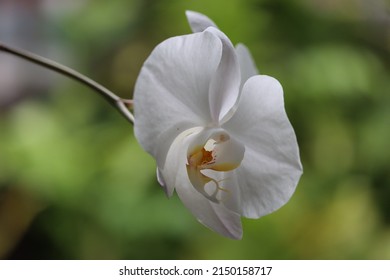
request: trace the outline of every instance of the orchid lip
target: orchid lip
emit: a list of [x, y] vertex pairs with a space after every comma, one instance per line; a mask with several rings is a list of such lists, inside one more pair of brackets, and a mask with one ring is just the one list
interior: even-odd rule
[[218, 131], [212, 134], [204, 141], [199, 143], [200, 139], [189, 148], [186, 165], [188, 177], [194, 188], [208, 199], [216, 203], [220, 202], [227, 197], [222, 194], [229, 194], [228, 190], [222, 186], [221, 182], [225, 183], [229, 179], [218, 179], [213, 177], [213, 175], [206, 171], [213, 171], [217, 178], [222, 176], [227, 172], [232, 171], [240, 166], [242, 160], [243, 160], [245, 148], [241, 144], [233, 140], [226, 132]]

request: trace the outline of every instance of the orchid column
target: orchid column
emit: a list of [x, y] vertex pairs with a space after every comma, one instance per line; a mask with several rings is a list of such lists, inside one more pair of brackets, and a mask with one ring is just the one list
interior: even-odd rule
[[187, 12], [187, 17], [194, 33], [168, 39], [157, 46], [146, 61], [137, 80], [134, 94], [135, 134], [142, 147], [156, 159], [158, 180], [169, 197], [175, 190], [183, 202], [197, 218], [200, 222], [217, 232], [230, 238], [239, 239], [243, 236], [240, 217], [258, 218], [277, 210], [289, 200], [295, 189], [302, 172], [296, 136], [285, 112], [282, 87], [276, 79], [265, 75], [258, 75], [254, 62], [247, 48], [241, 44], [235, 47], [226, 35], [206, 16], [193, 12]]

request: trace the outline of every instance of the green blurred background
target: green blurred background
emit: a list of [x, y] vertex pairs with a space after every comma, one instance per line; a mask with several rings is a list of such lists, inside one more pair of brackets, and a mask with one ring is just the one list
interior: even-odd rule
[[243, 219], [244, 236], [242, 241], [233, 241], [220, 236], [199, 224], [175, 195], [168, 200], [155, 180], [155, 162], [139, 146], [133, 136], [133, 128], [100, 97], [77, 83], [7, 55], [0, 54], [0, 158], [0, 258], [7, 259], [390, 259], [390, 30], [389, 3], [382, 0], [227, 0], [118, 0], [70, 1], [50, 0], [0, 0], [0, 40], [41, 54], [74, 68], [101, 83], [122, 97], [131, 98], [135, 81], [143, 62], [155, 46], [166, 38], [191, 32], [183, 12], [188, 9], [208, 14], [234, 43], [243, 42], [250, 48], [261, 73], [276, 77], [284, 87], [287, 112], [294, 127], [299, 141], [304, 174], [292, 199], [278, 211], [258, 220]]

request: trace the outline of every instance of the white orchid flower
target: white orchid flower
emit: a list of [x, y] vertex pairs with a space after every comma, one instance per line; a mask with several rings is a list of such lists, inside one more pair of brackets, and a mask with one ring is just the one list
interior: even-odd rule
[[289, 200], [295, 189], [302, 172], [296, 136], [285, 112], [282, 87], [276, 79], [265, 75], [258, 75], [254, 62], [247, 48], [241, 44], [235, 48], [225, 34], [206, 16], [189, 10], [186, 15], [194, 33], [170, 38], [159, 44], [144, 63], [136, 83], [134, 95], [135, 135], [142, 147], [156, 159], [158, 180], [169, 197], [176, 191], [182, 202], [200, 222], [218, 233], [239, 240], [242, 236], [241, 216], [249, 218], [258, 218], [277, 210]]

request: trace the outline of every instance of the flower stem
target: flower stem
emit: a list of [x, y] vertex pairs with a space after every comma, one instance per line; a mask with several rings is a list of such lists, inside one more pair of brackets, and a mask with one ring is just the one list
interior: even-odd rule
[[109, 90], [93, 80], [68, 67], [65, 66], [51, 60], [26, 51], [11, 47], [1, 42], [0, 43], [0, 51], [8, 53], [24, 59], [64, 75], [83, 84], [93, 90], [99, 94], [107, 101], [119, 111], [130, 123], [134, 123], [134, 117], [127, 107], [127, 104], [132, 103], [128, 100], [122, 99]]

